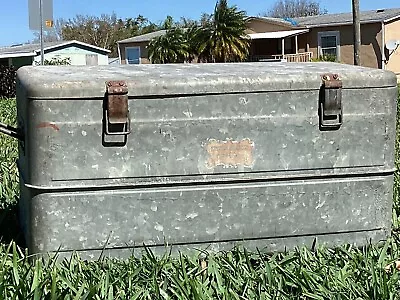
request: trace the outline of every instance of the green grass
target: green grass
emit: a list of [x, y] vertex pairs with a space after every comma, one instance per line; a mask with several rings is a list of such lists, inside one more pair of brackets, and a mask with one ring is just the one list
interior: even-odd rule
[[[14, 139], [5, 135], [1, 134], [0, 139], [0, 208], [8, 207], [11, 204], [15, 204], [18, 194], [18, 174], [16, 166], [16, 161], [18, 157], [17, 141]], [[2, 99], [0, 102], [0, 122], [14, 126], [16, 126], [16, 109], [15, 100]]]
[[[173, 258], [167, 255], [163, 257], [155, 257], [151, 251], [146, 251], [141, 258], [132, 257], [127, 260], [104, 259], [90, 262], [84, 261], [75, 255], [70, 259], [59, 262], [52, 260], [30, 260], [25, 249], [17, 245], [16, 208], [16, 200], [18, 196], [18, 175], [14, 165], [17, 157], [16, 141], [0, 134], [0, 157], [1, 167], [0, 196], [0, 235], [3, 241], [0, 245], [0, 299], [400, 299], [400, 269], [395, 268], [400, 256], [400, 239], [397, 233], [400, 221], [399, 194], [398, 190], [400, 177], [396, 173], [393, 218], [393, 235], [383, 246], [373, 245], [359, 249], [347, 245], [334, 249], [329, 249], [318, 245], [313, 249], [300, 248], [289, 252], [270, 255], [258, 253], [248, 253], [244, 248], [236, 248], [231, 251], [205, 255], [205, 261], [184, 255]], [[15, 100], [0, 100], [0, 122], [15, 124]], [[396, 150], [400, 145], [399, 139], [396, 144]], [[399, 165], [398, 155], [395, 164]]]
[[[16, 161], [18, 157], [18, 145], [15, 139], [0, 133], [0, 241], [7, 242], [14, 240], [19, 243], [21, 243], [20, 236], [18, 229], [17, 212], [17, 200], [19, 195], [18, 182], [18, 173], [16, 165]], [[16, 104], [15, 99], [0, 99], [0, 122], [8, 125], [16, 126]]]

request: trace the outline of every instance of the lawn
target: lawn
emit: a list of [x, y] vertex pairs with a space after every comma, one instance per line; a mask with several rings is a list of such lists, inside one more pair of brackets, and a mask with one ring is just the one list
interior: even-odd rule
[[[30, 260], [20, 240], [16, 219], [16, 206], [18, 194], [18, 176], [15, 163], [17, 156], [16, 141], [4, 135], [0, 135], [0, 160], [1, 164], [0, 201], [0, 236], [2, 240], [0, 246], [0, 299], [400, 299], [400, 238], [398, 234], [400, 210], [398, 204], [399, 177], [396, 173], [395, 192], [395, 206], [393, 212], [393, 236], [381, 246], [371, 246], [359, 249], [347, 245], [334, 249], [328, 249], [318, 245], [313, 249], [300, 248], [289, 252], [270, 255], [249, 252], [242, 248], [216, 254], [208, 254], [203, 262], [197, 257], [181, 256], [172, 258], [167, 255], [163, 257], [155, 257], [149, 250], [140, 258], [131, 257], [127, 260], [105, 259], [89, 262], [81, 260], [78, 256], [60, 262], [52, 261]], [[16, 115], [15, 100], [0, 100], [0, 122], [14, 124]]]

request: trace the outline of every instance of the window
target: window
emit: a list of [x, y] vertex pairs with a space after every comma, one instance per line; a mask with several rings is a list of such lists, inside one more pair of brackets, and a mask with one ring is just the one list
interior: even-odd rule
[[327, 32], [319, 32], [318, 35], [318, 53], [319, 57], [331, 57], [338, 61], [340, 60], [340, 35], [338, 31], [331, 31]]
[[128, 47], [125, 49], [126, 59], [126, 63], [129, 64], [140, 64], [140, 47]]
[[88, 66], [94, 65], [98, 65], [98, 55], [96, 54], [86, 54], [86, 65], [90, 65]]

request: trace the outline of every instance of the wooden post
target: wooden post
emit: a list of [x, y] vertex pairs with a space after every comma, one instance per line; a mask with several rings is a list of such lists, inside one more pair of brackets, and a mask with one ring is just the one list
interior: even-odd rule
[[295, 39], [295, 50], [296, 52], [294, 53], [298, 54], [298, 37], [296, 34]]
[[360, 51], [361, 42], [360, 21], [360, 15], [359, 4], [359, 0], [352, 0], [353, 14], [353, 34], [354, 54], [354, 65], [360, 65]]
[[282, 60], [284, 58], [285, 52], [285, 41], [283, 37], [282, 39], [282, 57], [283, 55]]

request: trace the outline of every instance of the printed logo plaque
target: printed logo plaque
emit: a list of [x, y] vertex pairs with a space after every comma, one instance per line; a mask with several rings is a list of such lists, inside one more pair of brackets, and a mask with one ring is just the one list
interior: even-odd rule
[[208, 158], [206, 163], [208, 168], [213, 168], [217, 166], [221, 166], [226, 168], [231, 167], [240, 167], [238, 166], [251, 167], [253, 164], [253, 155], [254, 143], [248, 139], [244, 139], [240, 141], [234, 141], [230, 140], [224, 141], [219, 141], [211, 139], [206, 146], [206, 149], [208, 154]]

